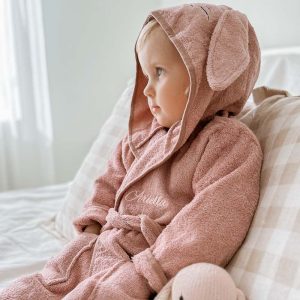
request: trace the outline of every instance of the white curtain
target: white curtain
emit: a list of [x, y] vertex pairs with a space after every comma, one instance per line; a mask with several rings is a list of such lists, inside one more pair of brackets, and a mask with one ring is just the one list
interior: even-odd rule
[[53, 150], [53, 143], [51, 113], [49, 99], [45, 50], [42, 13], [40, 0], [0, 0], [0, 131], [0, 191], [33, 187], [51, 184], [55, 182]]

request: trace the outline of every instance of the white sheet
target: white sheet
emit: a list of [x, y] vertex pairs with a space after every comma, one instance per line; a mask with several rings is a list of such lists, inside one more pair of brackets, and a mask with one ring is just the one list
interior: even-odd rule
[[70, 183], [31, 189], [12, 191], [0, 193], [0, 288], [6, 286], [11, 280], [24, 274], [28, 274], [37, 271], [41, 269], [49, 258], [57, 253], [67, 241], [63, 238], [54, 230], [53, 217], [61, 207]]

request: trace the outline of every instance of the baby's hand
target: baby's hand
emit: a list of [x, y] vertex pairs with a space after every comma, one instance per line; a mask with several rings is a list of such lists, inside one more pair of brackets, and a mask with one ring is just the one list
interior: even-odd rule
[[89, 225], [85, 227], [84, 232], [93, 233], [98, 235], [100, 234], [101, 226], [98, 222], [97, 224], [95, 224]]

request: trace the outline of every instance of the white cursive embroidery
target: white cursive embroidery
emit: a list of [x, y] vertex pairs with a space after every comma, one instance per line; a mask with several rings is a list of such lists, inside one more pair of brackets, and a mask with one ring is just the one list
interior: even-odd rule
[[142, 202], [144, 203], [151, 204], [157, 206], [161, 208], [167, 207], [167, 201], [160, 196], [153, 196], [145, 194], [144, 190], [140, 192], [136, 190], [135, 190], [130, 192], [125, 196], [125, 200], [130, 201]]

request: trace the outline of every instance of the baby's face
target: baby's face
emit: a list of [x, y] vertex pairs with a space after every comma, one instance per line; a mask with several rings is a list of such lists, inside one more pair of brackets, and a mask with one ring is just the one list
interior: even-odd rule
[[159, 124], [165, 127], [170, 128], [173, 124], [181, 119], [188, 99], [188, 97], [185, 92], [190, 83], [188, 72], [177, 50], [160, 27], [156, 27], [151, 33], [146, 40], [142, 48], [138, 54], [138, 56], [143, 73], [147, 77], [148, 82], [144, 90], [144, 93], [147, 98], [149, 107], [152, 113], [157, 120]]

